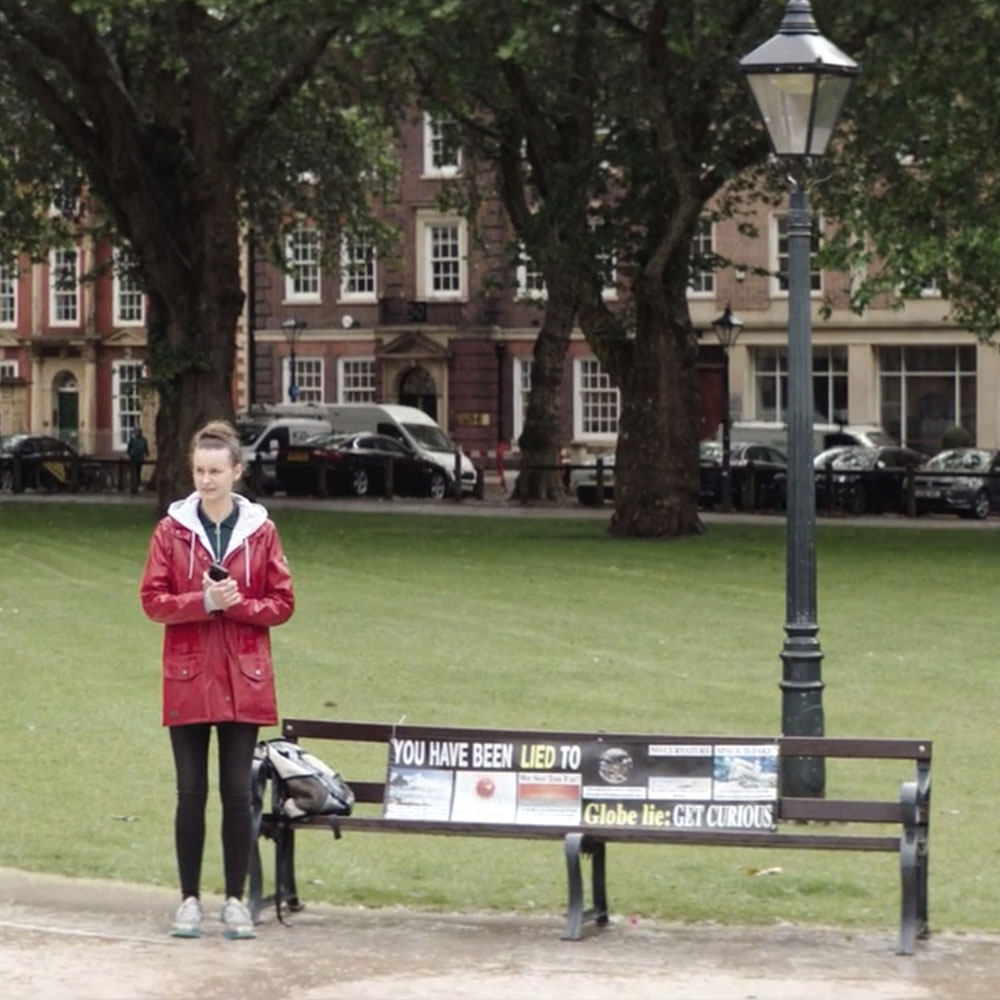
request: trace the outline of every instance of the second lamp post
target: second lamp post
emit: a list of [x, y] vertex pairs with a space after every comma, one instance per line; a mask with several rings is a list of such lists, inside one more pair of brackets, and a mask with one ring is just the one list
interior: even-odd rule
[[282, 322], [281, 327], [290, 347], [288, 397], [291, 402], [297, 402], [299, 394], [299, 386], [297, 380], [297, 374], [296, 343], [302, 331], [306, 326], [306, 322], [296, 317], [291, 317]]
[[723, 353], [724, 360], [722, 384], [722, 443], [721, 466], [721, 509], [725, 512], [732, 510], [731, 456], [731, 408], [729, 380], [730, 376], [729, 355], [730, 348], [735, 344], [744, 325], [727, 304], [723, 314], [711, 323]]

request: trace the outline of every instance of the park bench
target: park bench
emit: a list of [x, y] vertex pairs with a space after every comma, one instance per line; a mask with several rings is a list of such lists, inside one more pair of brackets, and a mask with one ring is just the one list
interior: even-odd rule
[[[306, 747], [339, 770], [358, 800], [351, 816], [307, 816], [292, 821], [279, 812], [273, 793], [266, 808], [266, 775], [255, 773], [255, 838], [250, 875], [250, 907], [256, 920], [265, 904], [300, 909], [295, 869], [295, 836], [303, 830], [333, 831], [334, 837], [363, 832], [561, 840], [568, 876], [568, 909], [563, 939], [579, 940], [584, 923], [608, 923], [605, 850], [610, 842], [898, 853], [901, 882], [900, 954], [913, 955], [917, 939], [928, 936], [927, 891], [931, 742], [922, 740], [851, 738], [694, 736], [441, 727], [288, 718], [281, 725], [284, 739], [309, 741]], [[873, 768], [891, 768], [891, 789], [899, 779], [899, 763], [911, 762], [896, 798], [801, 798], [779, 794], [781, 762], [804, 757], [816, 764], [842, 758], [865, 762], [854, 783], [874, 784]], [[261, 846], [264, 839], [274, 841], [274, 894], [265, 898]], [[343, 761], [362, 757], [359, 744], [368, 744], [367, 776], [349, 773]], [[586, 907], [581, 857], [590, 857], [591, 905]]]

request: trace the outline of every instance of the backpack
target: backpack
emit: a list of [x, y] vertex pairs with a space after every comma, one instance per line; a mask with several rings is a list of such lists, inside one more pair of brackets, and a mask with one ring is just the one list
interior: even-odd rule
[[314, 755], [304, 750], [295, 742], [279, 738], [259, 742], [254, 756], [264, 763], [268, 776], [273, 780], [275, 808], [289, 818], [295, 819], [308, 815], [350, 815], [355, 799], [354, 793], [339, 774]]

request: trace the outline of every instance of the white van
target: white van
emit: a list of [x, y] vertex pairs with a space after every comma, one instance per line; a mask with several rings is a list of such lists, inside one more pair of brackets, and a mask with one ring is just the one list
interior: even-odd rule
[[[456, 445], [431, 417], [418, 408], [397, 404], [345, 403], [324, 406], [325, 416], [335, 432], [351, 433], [365, 431], [383, 434], [397, 439], [423, 458], [442, 467], [448, 475], [450, 482], [454, 483]], [[460, 452], [462, 494], [474, 493], [477, 477], [476, 467], [468, 456]]]
[[[814, 455], [836, 445], [851, 445], [867, 447], [877, 447], [895, 445], [895, 441], [881, 428], [873, 425], [814, 424], [812, 430]], [[765, 421], [735, 421], [731, 427], [730, 439], [734, 443], [755, 443], [769, 445], [787, 453], [787, 424]]]
[[323, 415], [299, 416], [284, 416], [268, 410], [258, 410], [242, 415], [237, 419], [236, 426], [243, 454], [244, 464], [251, 465], [259, 455], [267, 468], [273, 469], [273, 465], [279, 454], [287, 451], [288, 446], [300, 443], [309, 437], [331, 432], [332, 424]]

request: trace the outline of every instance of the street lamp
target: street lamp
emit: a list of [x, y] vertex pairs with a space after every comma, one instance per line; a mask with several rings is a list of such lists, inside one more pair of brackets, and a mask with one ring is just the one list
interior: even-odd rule
[[727, 303], [724, 312], [711, 323], [719, 343], [723, 350], [724, 359], [722, 387], [722, 415], [723, 421], [721, 479], [721, 509], [727, 513], [732, 507], [730, 444], [731, 412], [729, 376], [729, 350], [736, 342], [744, 326], [743, 321], [731, 311], [731, 306]]
[[290, 317], [282, 322], [281, 327], [290, 347], [290, 362], [288, 395], [291, 402], [297, 402], [299, 394], [299, 387], [297, 383], [296, 352], [296, 342], [302, 331], [306, 326], [305, 321], [295, 317]]
[[[740, 60], [740, 65], [764, 123], [773, 152], [787, 161], [791, 176], [790, 210], [788, 214], [788, 499], [786, 541], [786, 636], [782, 650], [782, 734], [821, 737], [824, 732], [820, 649], [816, 610], [815, 509], [812, 432], [813, 410], [810, 281], [811, 217], [804, 183], [810, 157], [824, 156], [858, 65], [818, 32], [809, 0], [788, 0], [779, 32]], [[822, 758], [798, 758], [783, 761], [782, 794], [821, 797], [825, 791], [825, 768]]]

